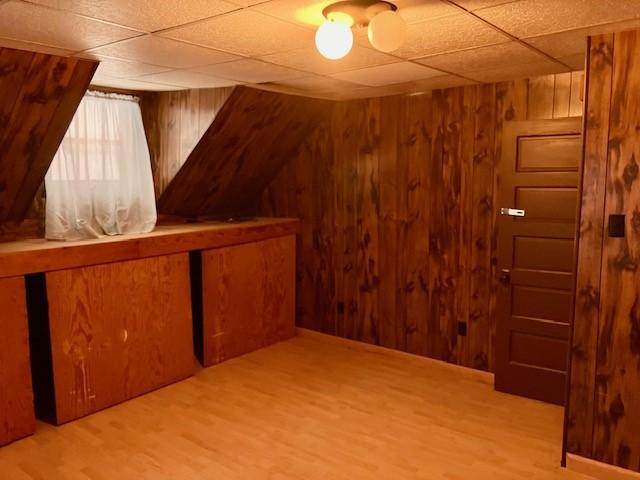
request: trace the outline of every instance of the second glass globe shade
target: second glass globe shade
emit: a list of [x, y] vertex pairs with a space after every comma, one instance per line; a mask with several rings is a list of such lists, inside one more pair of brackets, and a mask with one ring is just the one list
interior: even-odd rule
[[404, 42], [406, 35], [406, 24], [403, 18], [397, 12], [388, 10], [381, 12], [371, 19], [368, 29], [368, 38], [372, 45], [378, 50], [384, 52], [391, 52], [398, 49]]

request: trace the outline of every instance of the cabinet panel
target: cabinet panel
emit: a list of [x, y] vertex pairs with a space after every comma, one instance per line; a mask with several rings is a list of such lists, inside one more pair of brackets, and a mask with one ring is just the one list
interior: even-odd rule
[[295, 236], [286, 236], [258, 242], [204, 251], [202, 255], [203, 303], [203, 365], [208, 366], [295, 336]]
[[35, 422], [30, 367], [24, 280], [22, 277], [0, 279], [0, 446], [34, 433], [35, 429]]
[[61, 423], [83, 416], [187, 377], [193, 374], [194, 365], [188, 254], [185, 253], [46, 273], [46, 278], [55, 398], [55, 422]]

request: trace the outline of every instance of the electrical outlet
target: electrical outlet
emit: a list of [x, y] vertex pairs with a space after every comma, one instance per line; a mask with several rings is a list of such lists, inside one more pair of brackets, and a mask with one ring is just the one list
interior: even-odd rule
[[458, 335], [461, 336], [467, 336], [467, 323], [463, 321], [459, 321], [458, 324]]

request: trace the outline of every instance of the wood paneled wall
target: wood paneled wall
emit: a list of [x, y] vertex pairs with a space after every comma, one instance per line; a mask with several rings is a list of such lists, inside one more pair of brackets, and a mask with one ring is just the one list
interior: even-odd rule
[[34, 208], [33, 200], [40, 188], [51, 161], [86, 90], [98, 64], [94, 61], [50, 55], [0, 47], [0, 240], [37, 232], [40, 227], [39, 221], [22, 223], [27, 215], [36, 219], [42, 216], [38, 201]]
[[[640, 472], [640, 305], [640, 184], [638, 163], [640, 159], [640, 75], [640, 30], [594, 37], [590, 39], [587, 72], [587, 93], [583, 189], [577, 267], [576, 299], [572, 351], [569, 407], [567, 417], [567, 447], [570, 452]], [[608, 217], [613, 214], [625, 214], [625, 237], [611, 238], [607, 233]]]
[[[513, 120], [552, 118], [581, 115], [582, 74], [578, 72], [511, 82], [434, 91], [422, 95], [379, 98], [335, 103], [332, 118], [321, 123], [312, 135], [305, 139], [301, 153], [290, 161], [263, 194], [258, 210], [261, 214], [300, 217], [302, 233], [299, 239], [297, 274], [298, 287], [297, 320], [300, 326], [486, 370], [493, 370], [495, 325], [496, 200], [503, 122]], [[467, 336], [458, 335], [458, 321], [467, 322]]]
[[195, 216], [244, 213], [253, 208], [261, 193], [288, 160], [296, 155], [304, 139], [308, 137], [323, 119], [330, 116], [333, 103], [329, 101], [264, 91], [259, 89], [237, 86], [233, 91], [186, 161], [158, 199], [158, 212], [165, 214], [189, 217]]
[[157, 92], [141, 95], [140, 105], [150, 153], [156, 195], [158, 199], [176, 174], [224, 104], [234, 88], [217, 88], [215, 89], [197, 89], [168, 92]]

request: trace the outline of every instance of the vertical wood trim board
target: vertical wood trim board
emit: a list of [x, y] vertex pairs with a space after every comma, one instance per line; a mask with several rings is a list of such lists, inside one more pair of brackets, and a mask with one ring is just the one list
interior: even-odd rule
[[[321, 129], [303, 141], [303, 147], [263, 191], [257, 211], [262, 215], [295, 216], [301, 219], [297, 269], [297, 321], [299, 326], [486, 370], [494, 368], [496, 256], [496, 201], [503, 121], [551, 118], [581, 114], [580, 88], [581, 71], [542, 78], [434, 91], [421, 95], [367, 99], [334, 103], [329, 139]], [[466, 323], [468, 335], [458, 335], [458, 322]]]
[[569, 400], [567, 408], [567, 445], [568, 451], [585, 456], [591, 456], [595, 386], [595, 372], [601, 285], [600, 285], [602, 249], [604, 234], [604, 199], [606, 183], [609, 113], [612, 81], [611, 68], [613, 52], [613, 34], [590, 38], [588, 58], [588, 93], [585, 108], [584, 158], [582, 174], [580, 224], [577, 242], [578, 261], [576, 267], [576, 276], [574, 318], [572, 337]]
[[24, 277], [11, 277], [0, 280], [0, 304], [3, 310], [0, 319], [0, 446], [34, 433], [36, 425], [35, 420], [30, 363]]

